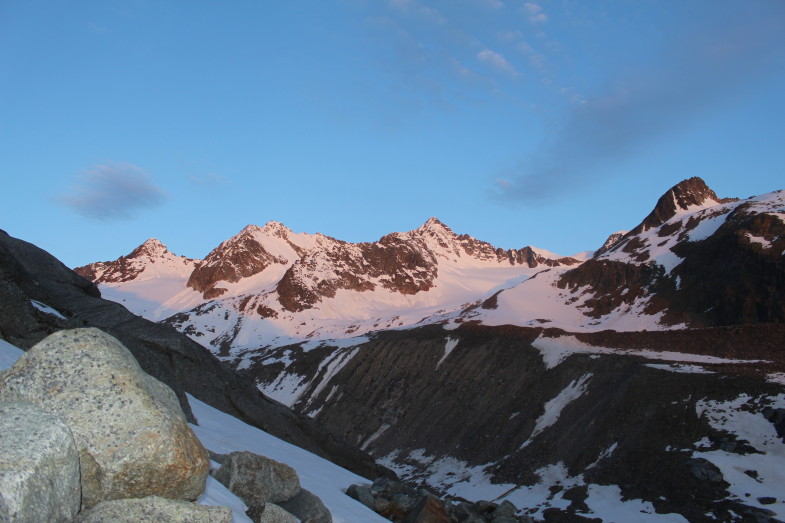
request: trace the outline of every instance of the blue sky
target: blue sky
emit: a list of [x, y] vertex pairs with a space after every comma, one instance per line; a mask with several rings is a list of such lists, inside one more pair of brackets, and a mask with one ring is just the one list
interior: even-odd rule
[[533, 245], [565, 255], [598, 247], [611, 232], [636, 226], [667, 188], [690, 176], [701, 176], [721, 196], [748, 196], [785, 188], [785, 1], [688, 0], [682, 1], [345, 0], [302, 2], [114, 1], [0, 1], [0, 153], [3, 184], [0, 229], [43, 247], [70, 266], [119, 257], [150, 237], [157, 237], [176, 253], [199, 258], [250, 223], [282, 222], [298, 232], [320, 232], [349, 241], [372, 241], [389, 232], [411, 230], [435, 215], [458, 233], [466, 233], [506, 249]]

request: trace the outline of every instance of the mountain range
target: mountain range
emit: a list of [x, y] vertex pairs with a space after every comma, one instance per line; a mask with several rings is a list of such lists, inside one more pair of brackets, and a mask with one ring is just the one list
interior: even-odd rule
[[173, 327], [206, 348], [240, 379], [309, 420], [333, 439], [366, 454], [406, 479], [463, 499], [508, 499], [537, 519], [580, 522], [595, 517], [610, 521], [774, 521], [785, 518], [782, 490], [785, 453], [785, 190], [744, 199], [720, 198], [699, 178], [688, 179], [667, 190], [636, 228], [613, 233], [595, 252], [563, 257], [531, 247], [507, 251], [455, 232], [434, 218], [413, 231], [390, 234], [372, 243], [349, 243], [318, 234], [295, 233], [278, 223], [247, 227], [199, 260], [173, 255], [158, 240], [149, 240], [121, 259], [80, 267], [75, 271], [95, 283], [101, 295], [164, 327]]

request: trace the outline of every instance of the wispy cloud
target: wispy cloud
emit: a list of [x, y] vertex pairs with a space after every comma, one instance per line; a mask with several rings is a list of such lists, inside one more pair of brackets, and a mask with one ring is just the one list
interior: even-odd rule
[[166, 198], [165, 193], [153, 183], [149, 176], [140, 168], [128, 163], [109, 163], [98, 165], [77, 175], [75, 182], [68, 193], [56, 197], [56, 202], [89, 219], [104, 221], [130, 219], [142, 210], [155, 207], [163, 203]]
[[530, 23], [533, 24], [539, 24], [544, 23], [548, 21], [548, 15], [544, 11], [542, 6], [536, 3], [532, 2], [527, 2], [523, 4], [523, 9], [527, 16]]
[[768, 72], [785, 66], [785, 9], [772, 2], [776, 9], [764, 9], [728, 20], [710, 24], [696, 21], [688, 30], [688, 35], [673, 41], [673, 46], [662, 50], [660, 64], [642, 68], [609, 82], [603, 91], [572, 105], [560, 130], [496, 184], [496, 194], [506, 201], [517, 204], [550, 201], [582, 189], [604, 177], [611, 166], [645, 151], [662, 138], [680, 131], [694, 122], [707, 110], [730, 103], [746, 93], [750, 87], [765, 81]]
[[477, 58], [482, 62], [489, 65], [495, 69], [512, 75], [518, 75], [519, 73], [511, 63], [501, 54], [487, 49], [481, 51], [477, 54]]

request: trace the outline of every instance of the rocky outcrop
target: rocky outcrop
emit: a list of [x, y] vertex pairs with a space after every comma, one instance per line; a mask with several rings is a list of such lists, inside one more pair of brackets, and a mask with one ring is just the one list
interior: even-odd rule
[[202, 493], [209, 466], [208, 454], [189, 427], [174, 395], [170, 389], [143, 372], [129, 351], [114, 339], [97, 329], [77, 329], [55, 333], [30, 349], [13, 367], [0, 376], [0, 401], [24, 400], [33, 403], [63, 420], [73, 433], [79, 455], [83, 506], [89, 508], [104, 500], [160, 495], [168, 498], [194, 500]]
[[105, 501], [82, 513], [76, 518], [75, 523], [103, 523], [107, 522], [122, 523], [154, 522], [185, 523], [232, 523], [232, 514], [229, 508], [223, 507], [198, 505], [182, 501], [168, 499], [154, 496], [138, 499], [125, 499], [109, 501]]
[[700, 177], [693, 177], [679, 183], [671, 188], [660, 198], [654, 208], [638, 227], [630, 232], [634, 234], [660, 226], [676, 215], [677, 212], [686, 210], [709, 203], [726, 203], [735, 199], [720, 199], [713, 190], [712, 191]]
[[22, 402], [0, 403], [0, 521], [24, 521], [71, 522], [79, 511], [81, 498], [79, 456], [71, 431], [61, 419], [30, 403]]

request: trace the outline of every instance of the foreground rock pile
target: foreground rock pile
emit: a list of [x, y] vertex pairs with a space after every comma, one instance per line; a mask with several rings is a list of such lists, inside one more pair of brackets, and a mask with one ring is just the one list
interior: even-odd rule
[[296, 471], [287, 465], [249, 452], [234, 452], [225, 455], [211, 454], [212, 459], [222, 465], [214, 474], [214, 477], [240, 498], [250, 507], [246, 514], [255, 522], [268, 523], [296, 523], [298, 519], [306, 523], [332, 523], [331, 514], [318, 497], [309, 491], [301, 487]]
[[478, 501], [473, 503], [444, 501], [424, 489], [416, 489], [393, 479], [382, 477], [375, 480], [372, 485], [351, 485], [345, 493], [391, 521], [410, 523], [533, 523], [529, 516], [517, 516], [518, 509], [507, 500], [499, 504], [487, 501]]
[[[128, 350], [119, 341], [97, 329], [77, 329], [57, 332], [31, 348], [9, 370], [0, 373], [0, 521], [21, 522], [123, 522], [150, 521], [228, 523], [232, 521], [230, 508], [197, 505], [194, 501], [204, 492], [210, 463], [208, 454], [189, 426], [173, 390], [144, 372]], [[317, 498], [301, 488], [296, 473], [285, 465], [248, 453], [236, 453], [228, 455], [225, 466], [218, 470], [219, 479], [239, 493], [241, 487], [261, 494], [248, 503], [255, 512], [252, 520], [265, 523], [297, 521], [297, 517], [315, 523], [331, 523], [330, 514]], [[254, 463], [256, 468], [242, 467], [246, 463]], [[267, 502], [280, 502], [280, 508]]]

